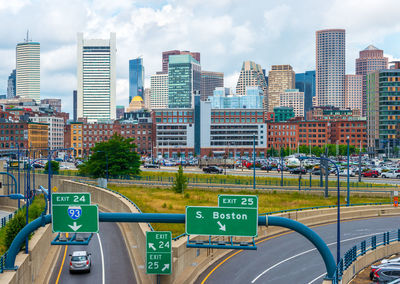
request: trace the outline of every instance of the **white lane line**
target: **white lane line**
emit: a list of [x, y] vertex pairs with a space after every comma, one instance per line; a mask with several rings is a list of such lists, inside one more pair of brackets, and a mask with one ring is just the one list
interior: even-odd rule
[[319, 279], [326, 275], [326, 273], [324, 273], [314, 279], [307, 284], [312, 284], [313, 283]]
[[103, 251], [102, 244], [99, 233], [96, 233], [98, 238], [100, 249], [101, 256], [102, 262], [102, 284], [105, 284], [105, 273], [104, 256]]
[[[309, 250], [308, 250], [295, 255], [281, 261], [270, 267], [261, 273], [255, 278], [253, 279], [251, 283], [252, 283], [256, 282], [259, 278], [272, 269], [280, 265], [281, 264], [286, 262], [292, 259], [302, 255], [310, 252], [316, 250], [316, 248], [314, 248]], [[377, 232], [379, 233], [374, 233], [360, 236], [347, 239], [343, 240], [341, 240], [341, 243], [354, 240], [356, 239], [363, 238], [379, 234], [384, 232]], [[327, 246], [331, 246], [336, 244], [338, 242], [332, 242], [334, 243], [327, 244]], [[315, 279], [316, 280], [319, 278]]]

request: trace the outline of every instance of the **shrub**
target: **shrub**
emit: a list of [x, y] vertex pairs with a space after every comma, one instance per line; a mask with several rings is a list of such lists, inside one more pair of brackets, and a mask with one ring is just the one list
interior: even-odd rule
[[26, 224], [26, 220], [24, 214], [25, 210], [21, 210], [7, 223], [5, 231], [5, 245], [7, 249], [9, 248], [13, 240]]
[[187, 178], [184, 176], [182, 166], [179, 166], [178, 172], [176, 174], [174, 182], [172, 189], [177, 193], [183, 193], [183, 192], [187, 187]]

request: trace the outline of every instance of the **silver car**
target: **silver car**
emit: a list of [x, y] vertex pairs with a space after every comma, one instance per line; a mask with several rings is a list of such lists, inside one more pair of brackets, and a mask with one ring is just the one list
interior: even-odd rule
[[76, 251], [69, 255], [70, 257], [70, 262], [69, 269], [70, 273], [77, 272], [90, 272], [91, 266], [91, 254], [86, 251]]
[[400, 267], [396, 266], [383, 266], [385, 267], [378, 268], [374, 273], [373, 281], [379, 283], [387, 283], [395, 280], [400, 278]]

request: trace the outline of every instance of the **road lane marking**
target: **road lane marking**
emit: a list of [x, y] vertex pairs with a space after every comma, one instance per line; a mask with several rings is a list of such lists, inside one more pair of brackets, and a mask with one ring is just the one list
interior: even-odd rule
[[[61, 274], [63, 266], [64, 266], [64, 263], [66, 256], [68, 245], [66, 245], [65, 248], [63, 257], [60, 268], [58, 274], [55, 284], [58, 284]], [[68, 232], [66, 235], [67, 239], [68, 237]]]
[[105, 284], [105, 273], [104, 256], [103, 251], [102, 244], [99, 233], [96, 233], [98, 238], [100, 249], [101, 256], [102, 262], [102, 283]]
[[314, 279], [307, 284], [312, 284], [313, 283], [319, 279], [326, 275], [326, 273], [324, 273]]
[[[283, 263], [284, 263], [292, 259], [297, 257], [315, 250], [317, 250], [317, 248], [313, 248], [306, 251], [302, 252], [290, 257], [283, 260], [279, 262], [265, 270], [255, 278], [253, 279], [251, 283], [252, 283], [256, 282], [259, 278], [269, 271]], [[347, 239], [343, 240], [341, 240], [341, 243], [354, 240], [356, 239], [363, 238], [379, 234], [384, 233], [382, 232], [377, 232], [379, 233], [374, 233], [360, 236]], [[331, 246], [336, 244], [338, 242], [334, 242], [327, 244], [327, 246]]]

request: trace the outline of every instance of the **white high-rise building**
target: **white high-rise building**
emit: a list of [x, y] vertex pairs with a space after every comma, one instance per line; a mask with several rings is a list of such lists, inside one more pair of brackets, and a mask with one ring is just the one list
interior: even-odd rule
[[78, 62], [77, 75], [77, 108], [78, 118], [87, 118], [89, 122], [93, 122], [116, 119], [116, 33], [110, 33], [110, 39], [83, 39], [83, 33], [78, 33], [78, 39], [77, 58]]
[[296, 117], [304, 117], [305, 114], [304, 109], [304, 92], [301, 92], [297, 89], [288, 89], [286, 90], [280, 94], [280, 99], [279, 106], [284, 107], [292, 107]]
[[152, 109], [163, 109], [168, 108], [168, 74], [159, 73], [161, 74], [156, 74], [151, 76], [150, 107]]
[[22, 98], [27, 98], [34, 99], [36, 103], [40, 104], [40, 43], [36, 42], [31, 42], [27, 36], [26, 42], [21, 43], [17, 44], [16, 49], [16, 95]]

